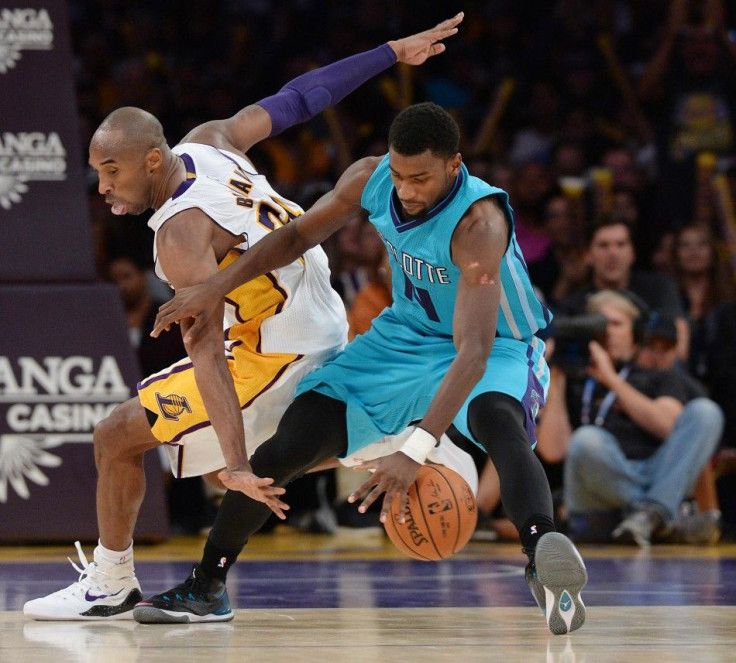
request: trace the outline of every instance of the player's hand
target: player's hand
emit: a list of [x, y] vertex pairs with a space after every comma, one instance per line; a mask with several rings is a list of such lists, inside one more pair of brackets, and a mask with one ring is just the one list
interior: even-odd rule
[[289, 505], [280, 500], [279, 496], [285, 493], [285, 488], [272, 485], [274, 480], [270, 478], [261, 478], [249, 471], [224, 469], [218, 473], [218, 477], [229, 490], [238, 491], [253, 499], [264, 503], [283, 521], [286, 517], [285, 511], [289, 509]]
[[442, 41], [458, 32], [457, 26], [461, 23], [465, 14], [461, 12], [452, 18], [444, 21], [433, 28], [417, 34], [398, 40], [388, 42], [389, 46], [393, 49], [397, 56], [397, 61], [413, 65], [419, 65], [423, 63], [430, 57], [444, 52], [446, 48]]
[[193, 318], [194, 320], [191, 326], [186, 332], [184, 340], [187, 344], [196, 339], [206, 326], [213, 313], [217, 311], [221, 296], [206, 282], [189, 287], [178, 289], [172, 299], [160, 306], [150, 335], [155, 338], [164, 330], [169, 330], [171, 325], [188, 318]]
[[393, 501], [399, 500], [400, 523], [404, 523], [408, 504], [408, 490], [415, 480], [421, 465], [400, 451], [387, 456], [356, 466], [354, 470], [375, 470], [363, 484], [349, 495], [348, 502], [353, 503], [365, 496], [358, 510], [363, 514], [374, 503], [381, 493], [385, 493], [379, 520], [384, 524], [389, 516]]

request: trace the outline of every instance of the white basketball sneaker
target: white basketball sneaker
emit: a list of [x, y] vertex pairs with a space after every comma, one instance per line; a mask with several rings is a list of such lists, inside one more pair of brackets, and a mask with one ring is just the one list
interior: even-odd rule
[[124, 564], [112, 565], [101, 563], [96, 554], [94, 562], [88, 563], [80, 544], [75, 542], [82, 568], [80, 568], [70, 559], [71, 564], [80, 574], [79, 580], [66, 588], [44, 597], [25, 602], [23, 615], [38, 620], [110, 620], [133, 619], [133, 606], [142, 599], [140, 586], [135, 574], [132, 560]]

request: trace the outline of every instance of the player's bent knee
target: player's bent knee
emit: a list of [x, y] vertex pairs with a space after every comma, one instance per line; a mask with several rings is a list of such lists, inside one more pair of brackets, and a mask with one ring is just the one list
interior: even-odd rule
[[497, 443], [508, 446], [510, 442], [517, 441], [529, 447], [528, 439], [524, 425], [525, 415], [521, 404], [515, 399], [505, 394], [497, 392], [488, 392], [478, 396], [471, 401], [468, 408], [468, 424], [475, 437], [485, 446], [487, 451], [491, 454], [491, 448]]
[[131, 399], [119, 405], [104, 419], [95, 426], [93, 436], [95, 458], [98, 463], [102, 461], [122, 456], [139, 454], [161, 444], [152, 434], [142, 407], [137, 399]]

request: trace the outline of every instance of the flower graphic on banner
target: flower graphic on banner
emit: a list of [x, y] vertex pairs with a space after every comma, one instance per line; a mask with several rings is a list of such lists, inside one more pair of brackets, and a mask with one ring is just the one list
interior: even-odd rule
[[16, 45], [5, 43], [0, 43], [0, 73], [5, 74], [11, 69], [14, 68], [17, 62], [21, 57], [21, 49]]
[[22, 499], [30, 499], [30, 493], [27, 483], [29, 481], [41, 486], [49, 485], [49, 480], [40, 467], [54, 468], [60, 466], [62, 462], [61, 458], [45, 450], [46, 448], [58, 446], [58, 442], [51, 438], [37, 439], [15, 434], [0, 435], [0, 504], [7, 502], [9, 484]]
[[28, 192], [28, 186], [19, 178], [8, 175], [4, 175], [0, 174], [0, 207], [9, 211], [13, 203], [19, 203], [21, 200], [21, 194]]

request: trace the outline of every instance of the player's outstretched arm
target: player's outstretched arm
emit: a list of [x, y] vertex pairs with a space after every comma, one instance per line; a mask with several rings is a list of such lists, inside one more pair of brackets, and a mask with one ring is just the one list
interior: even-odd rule
[[420, 65], [429, 58], [445, 51], [443, 40], [457, 33], [457, 27], [465, 16], [460, 13], [429, 30], [401, 39], [389, 42], [369, 51], [357, 54], [299, 76], [288, 83], [277, 93], [248, 106], [229, 119], [209, 122], [199, 126], [186, 137], [183, 142], [199, 142], [213, 145], [219, 148], [245, 152], [253, 145], [269, 136], [275, 135], [294, 125], [305, 122], [327, 108], [336, 104], [366, 81], [390, 67], [397, 61], [413, 65]]
[[354, 217], [365, 213], [360, 204], [363, 188], [380, 161], [378, 157], [368, 157], [357, 162], [348, 168], [338, 181], [334, 189], [320, 198], [311, 209], [287, 225], [279, 228], [261, 239], [225, 269], [217, 272], [200, 284], [177, 290], [174, 298], [162, 305], [159, 309], [151, 335], [155, 337], [172, 324], [188, 318], [196, 319], [185, 335], [185, 343], [194, 340], [212, 319], [219, 320], [217, 310], [224, 296], [236, 287], [270, 271], [294, 262], [309, 249], [319, 244]]

